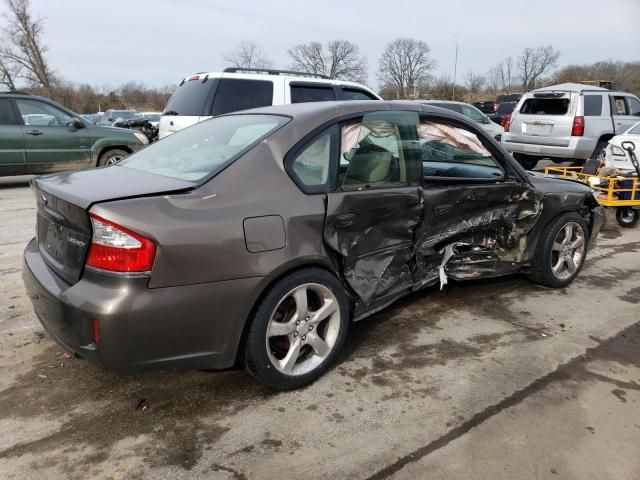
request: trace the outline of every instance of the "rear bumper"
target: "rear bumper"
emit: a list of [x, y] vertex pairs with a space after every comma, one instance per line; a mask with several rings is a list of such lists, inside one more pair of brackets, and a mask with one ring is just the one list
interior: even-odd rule
[[589, 159], [594, 152], [597, 142], [591, 139], [584, 137], [571, 137], [568, 146], [554, 146], [535, 143], [535, 137], [532, 137], [530, 143], [524, 143], [513, 141], [513, 136], [508, 133], [504, 133], [501, 138], [501, 142], [504, 148], [513, 153], [520, 153], [535, 156], [574, 159]]
[[[65, 349], [89, 360], [109, 371], [128, 373], [155, 370], [226, 368], [234, 364], [241, 335], [252, 305], [251, 299], [263, 279], [259, 277], [203, 284], [165, 288], [147, 288], [148, 278], [124, 278], [86, 271], [77, 283], [70, 285], [55, 274], [43, 261], [34, 238], [27, 246], [24, 253], [23, 280], [37, 316], [45, 329], [53, 339]], [[99, 344], [93, 343], [93, 320], [98, 320], [100, 337]]]

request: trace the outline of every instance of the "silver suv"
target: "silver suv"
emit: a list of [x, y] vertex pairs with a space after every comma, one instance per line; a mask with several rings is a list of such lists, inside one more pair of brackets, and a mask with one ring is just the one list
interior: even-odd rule
[[568, 160], [584, 160], [602, 156], [609, 140], [615, 135], [622, 133], [638, 121], [640, 114], [640, 99], [628, 93], [615, 92], [602, 88], [572, 83], [566, 83], [542, 88], [525, 93], [518, 103], [505, 127], [505, 132], [502, 136], [502, 144], [527, 169], [532, 169], [540, 158], [548, 157], [557, 162]]

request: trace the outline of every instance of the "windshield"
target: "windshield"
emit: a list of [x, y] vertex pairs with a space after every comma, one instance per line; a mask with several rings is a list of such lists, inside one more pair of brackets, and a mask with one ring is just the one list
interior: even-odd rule
[[640, 122], [636, 124], [627, 131], [626, 130], [625, 134], [640, 135]]
[[142, 118], [142, 115], [137, 112], [133, 111], [113, 111], [112, 114], [112, 118], [116, 119], [130, 120], [128, 119]]
[[230, 115], [211, 119], [175, 133], [127, 158], [118, 164], [129, 168], [188, 181], [196, 182], [220, 170], [238, 154], [252, 147], [287, 121], [286, 117], [271, 115]]
[[161, 114], [159, 113], [147, 113], [143, 116], [151, 122], [156, 122], [160, 121]]

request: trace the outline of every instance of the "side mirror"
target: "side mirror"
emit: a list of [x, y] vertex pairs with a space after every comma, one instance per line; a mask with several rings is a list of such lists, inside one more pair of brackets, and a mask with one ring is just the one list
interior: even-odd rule
[[85, 128], [85, 123], [76, 118], [75, 118], [70, 122], [70, 126], [75, 129], [80, 129]]

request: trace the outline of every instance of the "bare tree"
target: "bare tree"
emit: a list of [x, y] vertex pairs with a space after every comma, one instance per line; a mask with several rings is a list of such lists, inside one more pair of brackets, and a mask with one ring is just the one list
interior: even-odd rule
[[319, 42], [313, 42], [297, 45], [287, 52], [293, 62], [292, 69], [319, 75], [325, 75], [330, 78], [362, 82], [366, 82], [367, 74], [367, 62], [365, 57], [361, 54], [358, 45], [345, 40], [333, 40], [328, 42], [325, 47]]
[[382, 85], [396, 88], [396, 98], [405, 98], [418, 96], [416, 90], [420, 84], [425, 84], [435, 66], [435, 62], [430, 56], [430, 48], [426, 42], [419, 40], [407, 38], [399, 38], [388, 44], [379, 62], [378, 75], [379, 80]]
[[46, 61], [45, 56], [47, 49], [42, 40], [43, 24], [43, 18], [35, 18], [31, 15], [29, 0], [4, 0], [9, 10], [6, 15], [7, 23], [4, 29], [3, 45], [0, 49], [0, 57], [2, 64], [19, 72], [18, 76], [26, 80], [33, 86], [39, 86], [49, 89], [53, 83], [53, 75]]
[[525, 48], [518, 59], [518, 65], [520, 78], [522, 82], [522, 86], [525, 91], [535, 89], [538, 82], [542, 80], [543, 75], [548, 74], [557, 64], [560, 54], [561, 53], [550, 46], [545, 47], [541, 46], [536, 48]]
[[499, 91], [506, 93], [511, 93], [513, 88], [515, 63], [513, 57], [509, 56], [489, 70], [487, 77], [487, 83], [490, 90]]
[[272, 67], [273, 63], [264, 53], [260, 47], [255, 42], [249, 41], [243, 41], [237, 48], [223, 55], [224, 60], [235, 67], [244, 68], [266, 69]]
[[15, 79], [17, 72], [15, 66], [10, 63], [4, 61], [0, 52], [0, 85], [4, 86], [10, 90], [16, 90]]
[[477, 74], [470, 70], [465, 75], [464, 79], [465, 85], [471, 98], [471, 101], [475, 100], [478, 94], [480, 93], [486, 82], [486, 79], [483, 75]]

